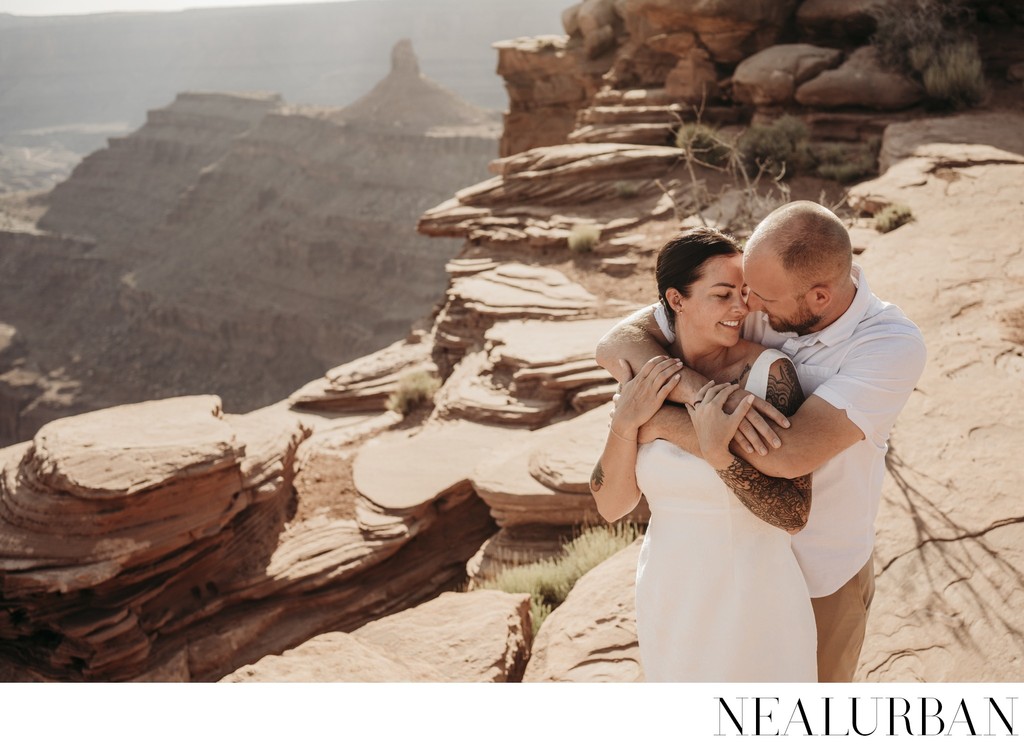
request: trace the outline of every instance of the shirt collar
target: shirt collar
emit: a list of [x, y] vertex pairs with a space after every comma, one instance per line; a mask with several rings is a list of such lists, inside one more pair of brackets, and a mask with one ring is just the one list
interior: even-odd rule
[[867, 281], [860, 267], [854, 263], [852, 273], [853, 281], [857, 289], [854, 299], [846, 311], [836, 320], [824, 329], [801, 336], [794, 335], [783, 343], [782, 350], [788, 354], [792, 354], [801, 348], [819, 343], [826, 346], [830, 346], [848, 339], [853, 333], [869, 309], [871, 298], [871, 292]]

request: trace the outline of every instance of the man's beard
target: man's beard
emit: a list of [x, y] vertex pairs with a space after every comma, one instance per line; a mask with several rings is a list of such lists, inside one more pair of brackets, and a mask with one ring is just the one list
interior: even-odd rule
[[769, 325], [777, 332], [793, 332], [800, 336], [810, 333], [822, 320], [822, 315], [815, 315], [806, 309], [801, 311], [801, 316], [795, 320], [785, 320], [769, 315]]

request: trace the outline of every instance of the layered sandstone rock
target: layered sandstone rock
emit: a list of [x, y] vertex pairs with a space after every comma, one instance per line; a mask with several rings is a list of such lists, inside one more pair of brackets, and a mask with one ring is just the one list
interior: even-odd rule
[[613, 319], [554, 322], [539, 320], [513, 320], [497, 323], [485, 333], [485, 350], [467, 356], [460, 362], [437, 396], [438, 413], [449, 418], [460, 418], [483, 423], [495, 423], [536, 427], [543, 425], [570, 408], [583, 411], [610, 400], [615, 381], [592, 358], [597, 341], [611, 326]]
[[604, 70], [588, 76], [584, 70], [578, 48], [569, 48], [566, 37], [545, 36], [504, 41], [494, 45], [498, 52], [498, 74], [504, 78], [509, 99], [509, 108], [505, 116], [500, 149], [501, 156], [507, 156], [536, 147], [552, 145], [564, 142], [566, 134], [573, 128], [577, 110], [582, 107], [598, 86], [597, 79]]
[[355, 360], [329, 370], [323, 378], [309, 383], [290, 396], [289, 403], [297, 407], [334, 411], [377, 411], [385, 409], [389, 400], [399, 388], [401, 377], [421, 372], [433, 375], [438, 371], [431, 358], [433, 340], [420, 330], [376, 353]]
[[[589, 489], [589, 482], [594, 463], [601, 453], [607, 436], [609, 408], [595, 408], [580, 416], [545, 427], [524, 435], [514, 443], [494, 452], [486, 459], [477, 464], [472, 480], [474, 489], [488, 505], [498, 525], [504, 527], [542, 524], [555, 527], [601, 521]], [[645, 523], [649, 513], [644, 501], [626, 519]]]
[[576, 584], [564, 602], [546, 618], [534, 641], [532, 654], [523, 682], [634, 682], [643, 680], [636, 634], [634, 587], [637, 560], [641, 544], [639, 540], [583, 576]]
[[45, 675], [58, 678], [117, 678], [135, 674], [152, 664], [154, 646], [165, 624], [192, 616], [243, 567], [257, 561], [267, 538], [253, 535], [249, 554], [232, 556], [230, 547], [243, 544], [238, 530], [248, 520], [265, 532], [281, 521], [289, 499], [295, 449], [308, 433], [293, 419], [291, 431], [278, 426], [269, 435], [250, 419], [230, 424], [221, 416], [219, 399], [208, 395], [121, 407], [53, 422], [40, 430], [33, 442], [4, 450], [4, 478], [0, 502], [3, 540], [3, 596], [9, 605], [3, 626], [2, 645], [6, 653]]
[[0, 532], [4, 540], [2, 595], [10, 605], [0, 624], [0, 649], [5, 659], [43, 678], [65, 680], [203, 680], [218, 677], [273, 650], [291, 647], [326, 629], [351, 628], [427, 599], [462, 579], [466, 562], [496, 529], [484, 505], [472, 495], [467, 482], [442, 496], [403, 502], [358, 498], [350, 512], [318, 512], [304, 506], [316, 497], [294, 491], [295, 470], [314, 470], [322, 455], [306, 453], [299, 469], [297, 450], [314, 425], [338, 446], [373, 428], [372, 417], [342, 425], [329, 418], [298, 415], [281, 406], [241, 416], [223, 415], [214, 396], [197, 396], [121, 407], [52, 422], [32, 442], [3, 450], [4, 477], [0, 499]]
[[447, 301], [438, 316], [433, 333], [436, 357], [442, 359], [446, 375], [470, 348], [484, 345], [486, 332], [498, 321], [516, 319], [566, 320], [598, 317], [602, 308], [595, 296], [556, 270], [517, 263], [508, 263], [484, 270], [455, 277], [447, 293]]
[[280, 655], [270, 655], [225, 677], [224, 682], [519, 682], [529, 656], [530, 626], [528, 596], [488, 590], [468, 593], [445, 593], [431, 601], [370, 623], [350, 633], [334, 632], [318, 636]]

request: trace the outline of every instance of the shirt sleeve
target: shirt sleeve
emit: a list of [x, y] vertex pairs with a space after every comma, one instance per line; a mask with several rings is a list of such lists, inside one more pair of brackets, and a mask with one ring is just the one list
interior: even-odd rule
[[845, 411], [849, 419], [878, 447], [884, 446], [892, 427], [923, 372], [927, 355], [925, 344], [920, 332], [914, 331], [881, 334], [859, 344], [847, 355], [838, 372], [817, 388], [813, 393], [837, 408]]
[[673, 327], [669, 322], [668, 317], [663, 304], [657, 302], [650, 307], [653, 311], [654, 317], [662, 333], [670, 344], [674, 342], [676, 338]]

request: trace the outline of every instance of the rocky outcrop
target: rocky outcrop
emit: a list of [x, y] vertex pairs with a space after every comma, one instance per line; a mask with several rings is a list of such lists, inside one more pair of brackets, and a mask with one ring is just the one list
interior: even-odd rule
[[[260, 432], [249, 420], [229, 424], [221, 415], [219, 398], [204, 396], [140, 404], [56, 421], [41, 429], [32, 443], [5, 449], [0, 514], [4, 539], [2, 593], [8, 607], [0, 636], [2, 650], [39, 672], [55, 678], [124, 678], [151, 666], [157, 634], [169, 623], [191, 618], [245, 566], [257, 561], [268, 540], [279, 530], [290, 495], [295, 448], [306, 435], [296, 420], [291, 431]], [[256, 535], [238, 534], [247, 519]], [[230, 548], [248, 545], [248, 553], [231, 555]]]
[[637, 541], [586, 574], [578, 581], [564, 602], [546, 618], [534, 641], [532, 654], [523, 682], [634, 682], [643, 680], [636, 634], [634, 587], [637, 560], [641, 542]]
[[528, 596], [481, 590], [465, 594], [445, 593], [431, 601], [370, 623], [350, 633], [333, 632], [318, 636], [283, 654], [269, 656], [232, 674], [221, 681], [237, 682], [519, 682], [529, 656], [530, 625]]
[[682, 4], [669, 0], [625, 0], [622, 11], [632, 38], [646, 41], [664, 35], [687, 31], [694, 33], [715, 62], [734, 63], [774, 43], [778, 38], [797, 4], [794, 0], [760, 0], [756, 2], [738, 2], [734, 0], [717, 0], [710, 2]]
[[491, 267], [484, 265], [476, 266], [487, 269], [453, 278], [445, 305], [438, 315], [433, 335], [436, 348], [435, 358], [442, 360], [442, 371], [447, 375], [471, 348], [484, 345], [486, 331], [495, 323], [501, 320], [528, 318], [552, 320], [597, 317], [600, 309], [595, 296], [556, 270], [516, 263], [508, 263]]
[[[553, 424], [525, 435], [514, 444], [492, 452], [490, 456], [477, 464], [472, 480], [474, 489], [488, 505], [498, 525], [502, 527], [535, 525], [540, 524], [556, 527], [576, 524], [601, 522], [589, 489], [589, 482], [594, 462], [601, 453], [607, 436], [608, 408], [599, 408], [573, 419]], [[649, 511], [643, 501], [627, 519], [646, 523]]]
[[[1016, 439], [1004, 415], [1019, 408], [1024, 356], [1024, 292], [1019, 281], [1024, 275], [1019, 228], [1006, 218], [1015, 213], [1016, 186], [1024, 176], [1024, 156], [1019, 152], [966, 144], [975, 132], [994, 134], [991, 114], [918, 121], [913, 129], [924, 136], [935, 135], [938, 142], [922, 143], [878, 179], [855, 187], [850, 197], [855, 206], [872, 213], [896, 201], [911, 208], [915, 220], [870, 242], [861, 258], [876, 293], [895, 300], [922, 327], [929, 349], [929, 363], [891, 438], [876, 550], [877, 585], [859, 677], [871, 681], [1002, 681], [1018, 679], [1014, 653], [1019, 649], [1022, 600], [1017, 583], [1024, 573], [1019, 551], [1022, 541], [1018, 496], [1019, 472], [1006, 462], [1003, 447]], [[910, 127], [892, 129], [893, 154], [911, 145]], [[1014, 124], [1002, 137], [1011, 139], [1020, 132], [1020, 117], [1004, 115]], [[978, 226], [985, 226], [984, 251], [979, 252]], [[994, 401], [982, 393], [1001, 393]]]
[[841, 51], [807, 44], [776, 45], [747, 58], [738, 65], [733, 76], [733, 94], [738, 101], [756, 106], [768, 106], [792, 104], [797, 87], [812, 78], [837, 65], [842, 57]]
[[[485, 507], [466, 490], [412, 505], [358, 499], [350, 514], [322, 514], [303, 507], [309, 497], [294, 492], [297, 447], [312, 432], [294, 412], [274, 407], [240, 417], [221, 414], [219, 398], [198, 396], [121, 407], [56, 421], [43, 428], [34, 441], [3, 450], [4, 477], [0, 497], [0, 532], [4, 536], [1, 591], [8, 608], [0, 624], [0, 653], [35, 674], [59, 680], [201, 680], [218, 677], [271, 650], [293, 646], [326, 629], [353, 628], [431, 597], [463, 577], [465, 563], [495, 529]], [[352, 424], [348, 429], [365, 433], [364, 424]], [[327, 430], [314, 416], [301, 418]]]
[[881, 110], [895, 110], [904, 109], [922, 101], [925, 95], [921, 86], [904, 75], [887, 69], [880, 63], [876, 50], [872, 47], [862, 47], [851, 54], [845, 62], [835, 70], [828, 70], [798, 87], [795, 96], [796, 101], [805, 106], [826, 108], [851, 107], [862, 107]]
[[499, 154], [504, 157], [532, 148], [563, 143], [567, 134], [573, 129], [577, 110], [581, 108], [599, 86], [599, 78], [603, 70], [587, 76], [578, 51], [568, 48], [565, 37], [545, 36], [510, 40], [495, 44], [498, 54], [498, 74], [504, 78], [509, 100]]
[[437, 369], [431, 358], [433, 339], [420, 331], [375, 353], [331, 369], [320, 379], [307, 384], [289, 397], [289, 402], [296, 407], [312, 408], [319, 411], [382, 411], [398, 389], [401, 376], [419, 372], [435, 374]]

